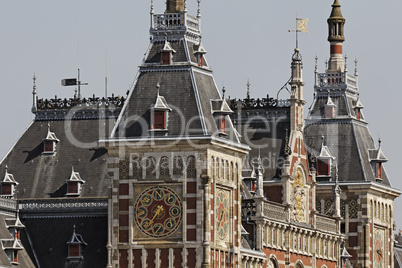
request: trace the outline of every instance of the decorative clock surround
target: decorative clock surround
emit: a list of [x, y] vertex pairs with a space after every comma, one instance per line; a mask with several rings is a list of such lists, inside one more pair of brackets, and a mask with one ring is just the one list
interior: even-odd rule
[[177, 185], [178, 186], [157, 186], [145, 188], [139, 187], [135, 187], [135, 193], [137, 193], [134, 210], [135, 223], [134, 230], [134, 239], [144, 239], [163, 238], [167, 237], [174, 238], [182, 238], [182, 232], [181, 228], [182, 222], [182, 214], [183, 210], [182, 201], [182, 187]]
[[217, 237], [221, 240], [225, 241], [229, 241], [230, 213], [230, 209], [229, 211], [230, 206], [229, 191], [220, 189], [217, 192], [215, 207], [216, 230]]

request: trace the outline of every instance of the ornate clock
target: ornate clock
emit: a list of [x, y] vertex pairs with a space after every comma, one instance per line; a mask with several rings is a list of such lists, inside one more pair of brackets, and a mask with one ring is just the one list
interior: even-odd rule
[[229, 230], [230, 218], [229, 208], [230, 206], [229, 195], [229, 191], [221, 190], [221, 189], [217, 191], [215, 208], [216, 230], [217, 237], [222, 240], [228, 240], [229, 238], [228, 234]]
[[385, 263], [384, 240], [384, 230], [380, 229], [375, 229], [374, 238], [374, 267], [379, 268], [385, 267]]
[[137, 238], [145, 237], [152, 238], [157, 238], [166, 237], [176, 232], [180, 237], [181, 231], [178, 230], [182, 221], [182, 202], [179, 193], [181, 193], [181, 187], [177, 187], [176, 190], [162, 186], [156, 186], [154, 187], [147, 188], [141, 192], [137, 198], [134, 209], [135, 224], [139, 230], [133, 235]]

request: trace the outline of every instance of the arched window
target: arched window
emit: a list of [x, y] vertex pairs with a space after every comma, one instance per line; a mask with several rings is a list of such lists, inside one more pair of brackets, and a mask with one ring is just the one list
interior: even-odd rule
[[160, 175], [158, 176], [163, 177], [168, 177], [170, 176], [169, 167], [169, 161], [168, 157], [165, 156], [161, 158], [160, 163], [159, 169]]
[[187, 178], [196, 178], [196, 158], [193, 156], [189, 156], [187, 159]]
[[156, 159], [153, 157], [148, 157], [146, 161], [146, 175], [147, 177], [151, 177], [156, 175]]
[[183, 166], [183, 161], [182, 157], [178, 156], [176, 156], [174, 157], [173, 168], [173, 175], [181, 175], [183, 174], [184, 164]]
[[303, 268], [304, 266], [301, 261], [298, 261], [296, 264], [295, 268]]

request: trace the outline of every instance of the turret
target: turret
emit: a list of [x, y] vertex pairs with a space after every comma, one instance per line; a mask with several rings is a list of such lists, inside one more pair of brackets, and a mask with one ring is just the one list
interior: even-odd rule
[[345, 41], [344, 30], [345, 19], [343, 17], [341, 11], [341, 5], [339, 4], [339, 0], [335, 0], [332, 6], [332, 11], [330, 16], [327, 21], [329, 29], [328, 40], [330, 43], [330, 52], [331, 56], [329, 61], [329, 65], [328, 72], [334, 72], [343, 71], [345, 63], [342, 56], [343, 52], [343, 42]]

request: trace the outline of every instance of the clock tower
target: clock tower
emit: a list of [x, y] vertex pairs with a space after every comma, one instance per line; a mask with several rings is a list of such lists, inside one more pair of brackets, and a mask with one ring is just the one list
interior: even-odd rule
[[158, 267], [224, 267], [238, 267], [241, 262], [241, 210], [242, 160], [250, 148], [241, 143], [238, 134], [234, 128], [229, 115], [233, 113], [226, 101], [216, 87], [212, 73], [205, 56], [206, 52], [201, 42], [200, 16], [188, 16], [184, 0], [169, 0], [165, 13], [155, 15], [153, 3], [151, 9], [151, 41], [122, 111], [110, 138], [102, 141], [109, 153], [108, 162], [108, 172], [110, 179], [108, 268]]

